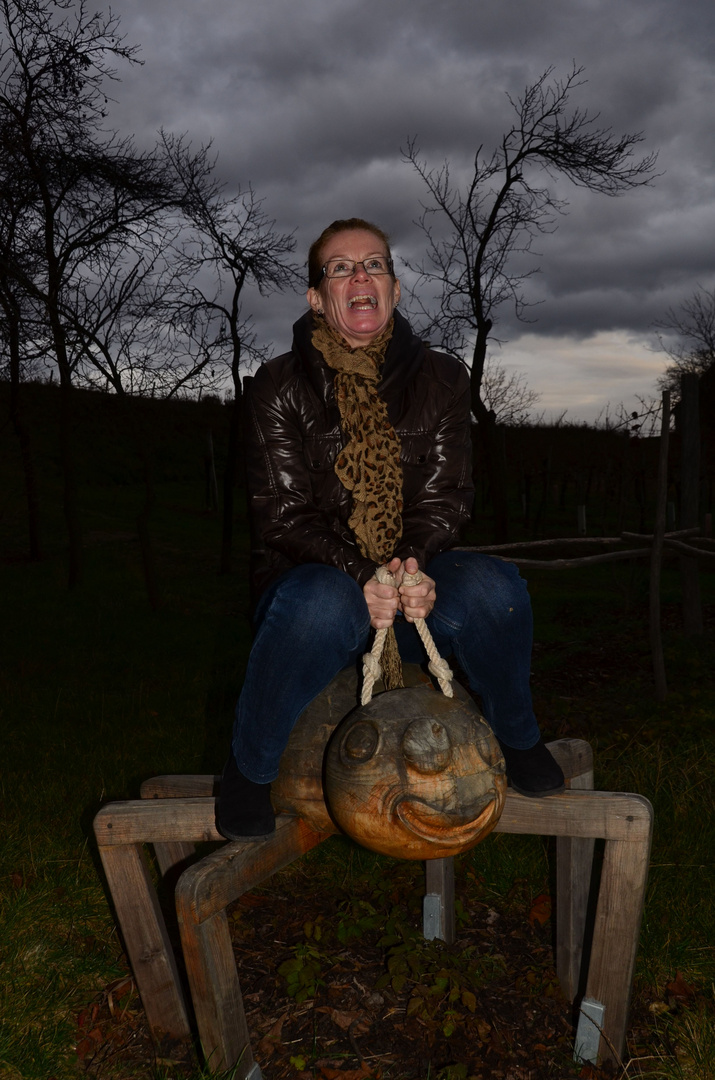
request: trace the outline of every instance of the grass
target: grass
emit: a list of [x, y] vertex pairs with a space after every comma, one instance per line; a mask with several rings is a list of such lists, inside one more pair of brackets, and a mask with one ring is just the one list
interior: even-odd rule
[[[104, 985], [124, 973], [122, 955], [97, 868], [91, 833], [92, 816], [105, 800], [135, 796], [141, 780], [151, 773], [215, 770], [225, 756], [232, 710], [249, 641], [244, 573], [226, 582], [216, 575], [217, 522], [200, 511], [201, 487], [175, 486], [165, 490], [154, 530], [166, 600], [158, 612], [148, 611], [136, 544], [131, 541], [132, 513], [142, 496], [139, 488], [97, 501], [86, 525], [102, 524], [102, 535], [86, 547], [86, 577], [80, 589], [68, 594], [64, 584], [65, 563], [59, 550], [42, 563], [0, 563], [0, 593], [3, 598], [0, 683], [0, 816], [2, 820], [0, 855], [0, 1077], [76, 1077], [76, 1014]], [[191, 552], [186, 564], [176, 537], [179, 533]]]
[[[78, 591], [67, 593], [59, 515], [49, 511], [47, 559], [35, 565], [22, 561], [21, 511], [12, 499], [1, 512], [0, 531], [14, 556], [0, 564], [0, 594], [3, 598], [0, 646], [0, 1080], [69, 1080], [77, 1077], [78, 1015], [102, 989], [125, 974], [126, 967], [101, 881], [91, 837], [91, 818], [104, 800], [136, 796], [142, 778], [164, 772], [211, 772], [220, 768], [227, 746], [233, 707], [249, 645], [245, 555], [230, 579], [217, 576], [218, 524], [203, 511], [203, 480], [198, 476], [163, 480], [152, 528], [164, 602], [156, 613], [147, 606], [132, 524], [143, 495], [139, 484], [85, 490], [86, 576]], [[712, 629], [698, 646], [682, 641], [676, 625], [677, 577], [669, 570], [664, 577], [666, 663], [672, 691], [664, 705], [653, 701], [643, 614], [647, 583], [644, 570], [623, 565], [588, 574], [529, 572], [536, 619], [535, 683], [540, 714], [551, 734], [583, 734], [595, 744], [599, 787], [642, 792], [654, 803], [657, 824], [634, 994], [633, 1060], [626, 1063], [622, 1079], [704, 1080], [715, 1075], [714, 997], [715, 967], [715, 840], [715, 642]], [[547, 845], [538, 838], [497, 836], [469, 854], [463, 873], [479, 879], [497, 907], [542, 892], [548, 880]], [[342, 886], [384, 878], [383, 863], [369, 853], [330, 844], [311, 854], [305, 863]], [[667, 990], [677, 976], [693, 995], [681, 1002]], [[118, 1059], [107, 1074], [125, 1080], [136, 1075]], [[708, 605], [715, 605], [714, 576], [704, 577]], [[156, 1080], [174, 1080], [166, 1066], [157, 1066]]]

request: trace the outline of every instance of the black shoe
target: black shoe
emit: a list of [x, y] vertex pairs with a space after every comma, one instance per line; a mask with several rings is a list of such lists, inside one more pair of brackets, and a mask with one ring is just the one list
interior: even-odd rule
[[541, 797], [561, 793], [565, 788], [564, 774], [544, 743], [541, 737], [534, 746], [528, 749], [514, 749], [498, 740], [505, 760], [508, 784], [517, 792], [528, 797]]
[[252, 782], [241, 773], [231, 753], [223, 772], [216, 807], [216, 826], [221, 835], [230, 840], [257, 840], [266, 838], [275, 832], [275, 817], [270, 798], [270, 783], [260, 784]]

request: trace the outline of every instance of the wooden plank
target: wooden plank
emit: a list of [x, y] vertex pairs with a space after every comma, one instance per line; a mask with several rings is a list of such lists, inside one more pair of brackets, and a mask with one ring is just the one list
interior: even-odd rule
[[647, 881], [651, 833], [635, 842], [611, 841], [606, 844], [604, 857], [586, 990], [586, 996], [602, 1003], [605, 1009], [600, 1051], [602, 1060], [619, 1063], [624, 1051], [633, 975]]
[[454, 863], [453, 856], [446, 858], [425, 860], [425, 869], [426, 896], [439, 896], [440, 920], [439, 932], [437, 936], [447, 944], [454, 944], [456, 936], [455, 911]]
[[221, 911], [245, 892], [259, 884], [274, 873], [326, 839], [333, 834], [315, 833], [302, 819], [280, 815], [276, 821], [276, 832], [266, 840], [258, 843], [241, 841], [231, 842], [187, 869], [182, 875], [177, 886], [177, 905], [181, 903], [184, 920], [197, 925]]
[[225, 841], [215, 828], [215, 799], [211, 797], [127, 800], [108, 804], [98, 812], [94, 823], [95, 833], [100, 844], [107, 846], [142, 843]]
[[198, 925], [193, 920], [191, 909], [187, 912], [181, 899], [177, 898], [177, 905], [184, 957], [203, 1054], [212, 1071], [228, 1069], [237, 1064], [236, 1072], [232, 1074], [237, 1080], [246, 1080], [254, 1062], [226, 914], [223, 910]]
[[191, 1040], [188, 1018], [175, 960], [142, 847], [137, 845], [107, 847], [100, 845], [99, 850], [120, 929], [155, 1044], [163, 1057], [178, 1056], [189, 1060], [191, 1053]]
[[210, 797], [216, 795], [221, 779], [220, 775], [204, 774], [182, 774], [178, 775], [162, 775], [153, 777], [143, 782], [140, 789], [140, 798], [201, 797]]
[[575, 790], [541, 799], [522, 796], [509, 790], [502, 815], [493, 831], [531, 835], [547, 835], [582, 838], [589, 837], [623, 840], [638, 840], [651, 833], [652, 807], [646, 798], [633, 794]]
[[[561, 837], [556, 837], [556, 923], [555, 964], [562, 991], [569, 1001], [573, 1001], [578, 993], [593, 860], [594, 838]], [[582, 772], [566, 780], [571, 790], [593, 790], [592, 752], [581, 763]]]

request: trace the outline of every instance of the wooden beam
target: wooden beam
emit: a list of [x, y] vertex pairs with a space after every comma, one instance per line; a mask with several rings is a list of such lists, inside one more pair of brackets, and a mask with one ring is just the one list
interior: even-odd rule
[[212, 1072], [236, 1066], [234, 1080], [245, 1080], [253, 1070], [254, 1062], [226, 912], [222, 910], [200, 924], [190, 923], [190, 931], [185, 933], [184, 910], [181, 902], [177, 902], [184, 958], [191, 991], [203, 1055]]
[[[593, 863], [594, 838], [561, 837], [556, 837], [556, 907], [555, 964], [562, 991], [570, 1002], [578, 995], [582, 964], [584, 937]], [[592, 753], [589, 753], [579, 774], [566, 778], [570, 790], [593, 790], [593, 772]]]
[[141, 844], [108, 847], [100, 844], [99, 851], [119, 926], [155, 1044], [161, 1056], [191, 1062], [192, 1044], [187, 1010], [180, 984], [176, 963]]
[[605, 847], [585, 997], [601, 1002], [605, 1009], [600, 1049], [601, 1060], [620, 1064], [624, 1050], [634, 970], [646, 888], [650, 850], [650, 834], [636, 842], [612, 840]]
[[228, 904], [328, 837], [314, 832], [300, 819], [281, 816], [277, 819], [275, 834], [262, 843], [233, 842], [188, 869], [179, 880], [176, 892], [176, 904], [185, 963], [203, 1052], [212, 1069], [225, 1069], [237, 1065], [236, 1079], [243, 1080], [250, 1075], [254, 1065], [226, 913]]
[[299, 818], [280, 815], [276, 820], [276, 832], [266, 840], [259, 842], [234, 841], [227, 844], [184, 872], [177, 886], [177, 908], [181, 905], [181, 920], [197, 925], [221, 911], [245, 892], [259, 884], [307, 851], [328, 839], [330, 834], [314, 832]]
[[500, 820], [495, 827], [494, 832], [515, 833], [529, 835], [546, 835], [581, 838], [589, 837], [616, 840], [642, 841], [650, 835], [653, 809], [646, 798], [633, 794], [575, 790], [541, 799], [525, 797], [510, 791]]
[[110, 803], [101, 809], [95, 818], [94, 827], [98, 842], [101, 846], [118, 846], [135, 843], [225, 841], [215, 827], [215, 799], [211, 797], [194, 798], [141, 799]]

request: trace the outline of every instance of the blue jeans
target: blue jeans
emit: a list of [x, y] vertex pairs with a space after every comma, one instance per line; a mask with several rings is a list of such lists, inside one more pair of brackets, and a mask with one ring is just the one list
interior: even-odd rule
[[[247, 778], [260, 784], [275, 780], [281, 756], [297, 717], [342, 669], [353, 665], [369, 646], [370, 619], [361, 587], [343, 571], [322, 564], [304, 564], [283, 573], [261, 597], [255, 614], [256, 632], [236, 713], [232, 745], [237, 764]], [[480, 553], [452, 551], [435, 556], [425, 570], [436, 582], [436, 602], [427, 622], [441, 656], [454, 656], [468, 678], [470, 687], [481, 696], [485, 717], [496, 734], [506, 745], [525, 750], [535, 744], [540, 736], [533, 711], [529, 683], [532, 642], [532, 614], [526, 586], [513, 565]], [[399, 616], [394, 627], [403, 661], [422, 664], [427, 656], [414, 626]]]

